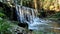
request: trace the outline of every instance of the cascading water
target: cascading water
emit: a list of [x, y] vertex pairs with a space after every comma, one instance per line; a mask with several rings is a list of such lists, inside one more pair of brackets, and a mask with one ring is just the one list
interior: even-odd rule
[[17, 4], [17, 0], [15, 3], [16, 3], [15, 7], [16, 5], [16, 10], [18, 17], [17, 17], [21, 24], [22, 23], [27, 23], [28, 25], [28, 29], [37, 30], [41, 30], [39, 31], [43, 30], [44, 31], [46, 27], [49, 27], [47, 25], [49, 24], [46, 24], [50, 22], [48, 20], [44, 20], [38, 17], [37, 16], [37, 11], [34, 9], [22, 6]]
[[[55, 25], [55, 27], [51, 25], [52, 26], [48, 26], [47, 22], [48, 23], [52, 21], [46, 20], [44, 20], [40, 18], [38, 18], [36, 12], [38, 12], [34, 9], [22, 6], [17, 4], [17, 0], [14, 0], [14, 3], [16, 7], [17, 16], [19, 17], [17, 17], [20, 22], [23, 23], [27, 23], [28, 25], [28, 29], [36, 30], [45, 31], [43, 30], [47, 31], [45, 29], [47, 28], [52, 29], [50, 28], [60, 30], [60, 27], [56, 27]], [[3, 0], [0, 0], [0, 2], [3, 2]], [[51, 22], [50, 24], [52, 24]], [[4, 0], [4, 2], [5, 2], [5, 1]], [[55, 22], [55, 24], [56, 24], [56, 23]], [[57, 24], [58, 24], [58, 23], [57, 22]], [[44, 32], [44, 34], [45, 34], [45, 33]]]
[[1, 0], [0, 0], [1, 3], [3, 1]]
[[[39, 30], [38, 28], [40, 28], [40, 30], [43, 30], [45, 29], [41, 29], [49, 24], [46, 23], [50, 22], [37, 17], [34, 9], [22, 6], [18, 5], [16, 5], [17, 14], [19, 18], [17, 19], [19, 19], [21, 23], [27, 23], [28, 25], [28, 29], [37, 30]], [[43, 27], [40, 27], [41, 25]], [[39, 27], [38, 27], [38, 26], [39, 26]]]

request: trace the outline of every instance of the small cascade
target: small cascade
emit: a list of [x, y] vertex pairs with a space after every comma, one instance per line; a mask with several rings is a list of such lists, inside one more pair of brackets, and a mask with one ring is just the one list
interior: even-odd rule
[[16, 6], [16, 7], [18, 18], [21, 22], [22, 24], [24, 21], [28, 21], [28, 23], [31, 19], [32, 22], [33, 20], [36, 16], [35, 17], [35, 13], [34, 9], [28, 8], [23, 6], [17, 5]]
[[0, 0], [1, 3], [3, 1], [1, 0]]
[[34, 9], [22, 6], [17, 4], [17, 1], [15, 1], [16, 5], [15, 3], [17, 15], [19, 17], [17, 17], [19, 22], [22, 23], [27, 23], [28, 25], [28, 29], [37, 30], [43, 30], [43, 31], [47, 28], [45, 27], [50, 27], [46, 25], [49, 25], [47, 23], [51, 22], [47, 20], [44, 20], [38, 17], [37, 15], [38, 11]]
[[[28, 24], [28, 29], [39, 30], [39, 27], [40, 29], [45, 30], [43, 29], [44, 27], [46, 28], [48, 24], [47, 24], [50, 21], [44, 20], [38, 17], [37, 17], [36, 10], [31, 8], [25, 7], [24, 6], [16, 5], [17, 15], [18, 15], [18, 19], [20, 21], [20, 23], [27, 23]], [[41, 26], [43, 26], [41, 27]], [[46, 27], [45, 27], [46, 26]]]
[[[34, 9], [23, 6], [17, 4], [17, 0], [13, 0], [15, 1], [12, 1], [15, 5], [17, 16], [17, 18], [20, 23], [25, 23], [23, 24], [27, 23], [28, 25], [28, 29], [36, 30], [39, 31], [37, 30], [47, 32], [46, 30], [54, 29], [54, 32], [56, 30], [60, 30], [60, 27], [56, 26], [59, 24], [55, 22], [53, 24], [52, 21], [48, 20], [46, 20], [42, 19], [37, 16], [38, 11]], [[7, 1], [3, 0], [5, 1], [1, 0], [0, 1], [0, 2], [4, 2], [5, 3]], [[20, 24], [19, 23], [19, 25], [20, 25]]]

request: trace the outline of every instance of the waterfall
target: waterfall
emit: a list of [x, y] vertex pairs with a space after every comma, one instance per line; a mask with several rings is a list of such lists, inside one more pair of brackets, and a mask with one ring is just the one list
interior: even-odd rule
[[[36, 30], [43, 30], [47, 27], [49, 26], [47, 26], [48, 24], [46, 23], [50, 22], [48, 20], [44, 20], [38, 17], [37, 14], [38, 11], [34, 9], [23, 6], [17, 4], [17, 1], [15, 1], [16, 5], [15, 3], [17, 15], [19, 17], [17, 17], [20, 23], [27, 23], [28, 25], [28, 29]], [[41, 26], [42, 26], [42, 27], [41, 28]], [[40, 28], [41, 29], [39, 29], [39, 28]]]
[[[17, 15], [18, 15], [18, 19], [20, 21], [20, 23], [27, 23], [28, 24], [28, 29], [39, 30], [38, 28], [40, 28], [40, 30], [44, 30], [44, 28], [46, 28], [48, 24], [47, 24], [49, 21], [41, 19], [41, 18], [37, 17], [37, 15], [35, 9], [29, 8], [28, 7], [20, 6], [20, 5], [16, 5]], [[41, 27], [42, 26], [42, 27]], [[46, 26], [46, 27], [45, 27]]]
[[0, 0], [1, 3], [3, 1], [1, 0]]
[[[34, 9], [26, 7], [17, 4], [17, 0], [12, 1], [12, 3], [15, 3], [15, 8], [16, 8], [17, 18], [20, 23], [27, 23], [28, 24], [28, 29], [32, 29], [32, 30], [40, 30], [40, 31], [46, 31], [46, 29], [56, 29], [56, 30], [60, 30], [60, 27], [57, 27], [57, 25], [58, 23], [52, 23], [52, 21], [49, 20], [45, 20], [38, 17], [37, 15], [38, 11]], [[5, 3], [6, 1], [5, 0], [0, 0], [0, 2], [4, 2]], [[50, 25], [48, 23], [50, 23]], [[56, 26], [54, 24], [56, 24]], [[52, 24], [53, 24], [53, 25]], [[54, 26], [53, 25], [54, 25]]]

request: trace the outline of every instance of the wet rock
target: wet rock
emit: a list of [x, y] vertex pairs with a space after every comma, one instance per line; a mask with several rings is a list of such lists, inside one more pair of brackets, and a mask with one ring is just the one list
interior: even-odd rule
[[9, 30], [13, 33], [11, 34], [22, 34], [25, 33], [23, 34], [27, 33], [25, 28], [23, 28], [17, 25], [11, 25], [12, 27], [7, 30]]

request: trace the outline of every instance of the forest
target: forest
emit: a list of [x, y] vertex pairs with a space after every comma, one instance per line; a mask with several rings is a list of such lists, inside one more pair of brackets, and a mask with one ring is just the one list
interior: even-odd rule
[[0, 0], [0, 34], [60, 34], [60, 0]]

